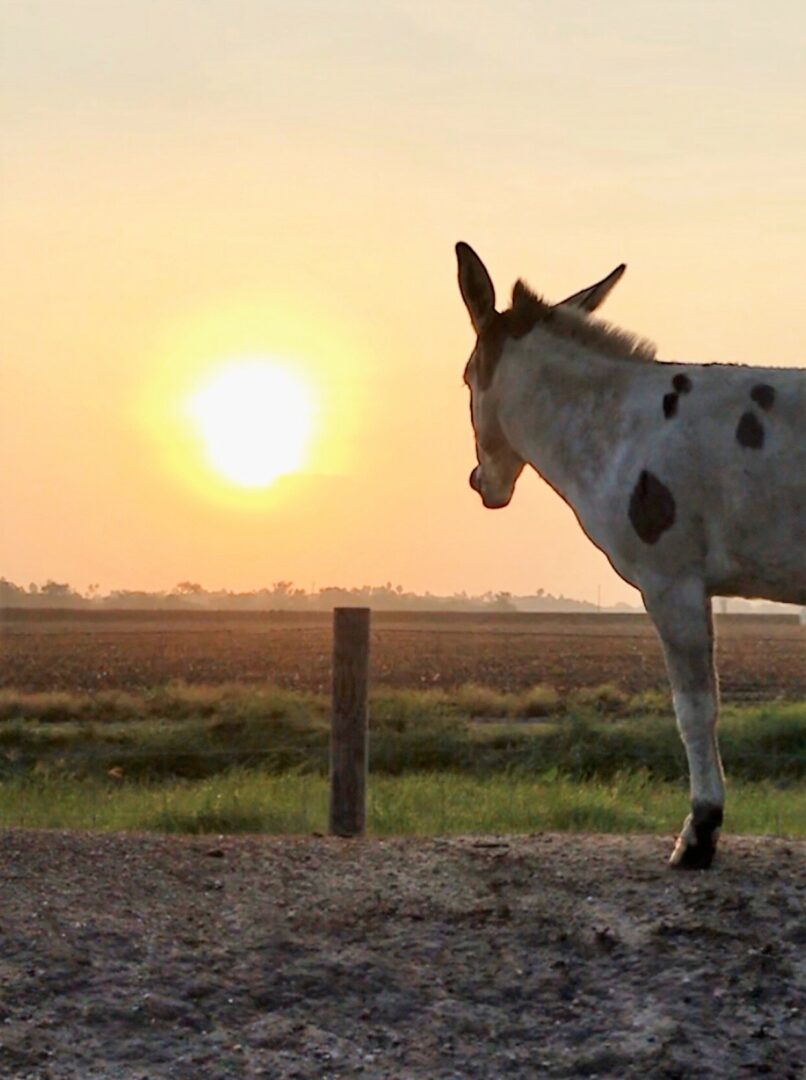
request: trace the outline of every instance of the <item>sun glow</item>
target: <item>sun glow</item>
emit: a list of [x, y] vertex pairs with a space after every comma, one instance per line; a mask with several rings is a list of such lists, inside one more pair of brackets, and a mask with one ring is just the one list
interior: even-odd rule
[[280, 477], [300, 470], [305, 461], [313, 425], [313, 409], [310, 394], [301, 380], [286, 367], [269, 359], [255, 358], [228, 362], [186, 400], [186, 409], [202, 440], [207, 460], [217, 473], [232, 483], [244, 488], [267, 488]]

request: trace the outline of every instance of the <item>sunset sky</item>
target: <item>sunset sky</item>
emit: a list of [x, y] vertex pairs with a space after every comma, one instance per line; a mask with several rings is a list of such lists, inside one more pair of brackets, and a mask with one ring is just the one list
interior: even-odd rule
[[[3, 498], [0, 575], [23, 585], [52, 578], [78, 587], [167, 589], [187, 578], [212, 588], [252, 589], [286, 578], [304, 587], [392, 582], [420, 592], [547, 591], [610, 603], [637, 598], [581, 533], [571, 513], [535, 474], [525, 475], [508, 510], [486, 512], [466, 481], [475, 459], [462, 371], [474, 338], [456, 286], [454, 243], [466, 239], [486, 261], [502, 299], [519, 275], [554, 300], [593, 282], [624, 260], [629, 269], [602, 314], [655, 340], [662, 358], [803, 366], [806, 329], [806, 7], [799, 1], [571, 0], [332, 0], [0, 0], [1, 192], [0, 458]], [[271, 423], [308, 431], [294, 472], [264, 487], [242, 487], [215, 469], [200, 421], [209, 388], [232, 363], [260, 369], [265, 359], [301, 394], [303, 417], [288, 403]], [[261, 394], [261, 382], [247, 384], [243, 415], [218, 417], [251, 454], [246, 418]]]

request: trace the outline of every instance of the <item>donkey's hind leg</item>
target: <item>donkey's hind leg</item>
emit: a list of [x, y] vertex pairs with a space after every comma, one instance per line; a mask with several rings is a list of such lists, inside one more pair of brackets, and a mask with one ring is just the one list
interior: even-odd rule
[[724, 795], [724, 779], [716, 735], [718, 712], [718, 686], [714, 660], [714, 636], [710, 601], [699, 582], [690, 580], [644, 597], [646, 606], [661, 638], [670, 679], [677, 722], [687, 755], [690, 775], [691, 812], [686, 819], [670, 860], [673, 866], [705, 870], [712, 862], [723, 817]]

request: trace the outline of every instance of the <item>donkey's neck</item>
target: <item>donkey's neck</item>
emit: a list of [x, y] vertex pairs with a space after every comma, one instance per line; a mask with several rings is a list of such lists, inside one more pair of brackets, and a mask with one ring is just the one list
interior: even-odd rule
[[643, 363], [605, 357], [573, 342], [550, 340], [537, 349], [527, 342], [506, 352], [498, 373], [500, 398], [499, 415], [503, 429], [513, 449], [562, 495], [570, 500], [591, 495], [600, 484], [602, 474], [617, 452], [622, 440], [627, 390]]

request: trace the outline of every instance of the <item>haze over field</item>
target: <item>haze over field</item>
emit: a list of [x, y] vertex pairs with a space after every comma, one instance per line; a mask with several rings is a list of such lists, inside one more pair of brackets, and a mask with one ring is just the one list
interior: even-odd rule
[[169, 590], [187, 579], [213, 589], [251, 590], [284, 578], [305, 588], [393, 581], [418, 592], [548, 591], [611, 605], [638, 599], [582, 534], [570, 510], [534, 475], [524, 476], [509, 510], [486, 512], [466, 482], [475, 457], [461, 372], [474, 339], [456, 287], [453, 244], [467, 239], [486, 260], [502, 298], [519, 274], [554, 300], [592, 282], [624, 260], [630, 269], [603, 310], [607, 319], [657, 339], [663, 359], [804, 365], [802, 291], [806, 273], [806, 68], [806, 10], [792, 0], [662, 4], [617, 0], [609, 4], [396, 0], [282, 4], [267, 0], [0, 1], [0, 87], [4, 129], [0, 210], [0, 463], [3, 497], [0, 576], [15, 582], [68, 581], [77, 588]]

